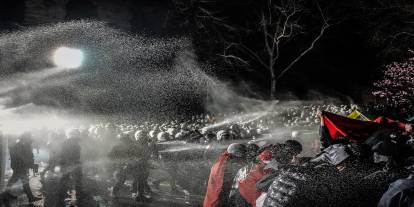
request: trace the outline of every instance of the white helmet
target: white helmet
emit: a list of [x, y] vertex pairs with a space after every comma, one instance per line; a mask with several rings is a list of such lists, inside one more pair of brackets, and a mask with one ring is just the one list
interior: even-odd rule
[[155, 138], [157, 134], [156, 130], [152, 130], [149, 132], [149, 136], [152, 138]]
[[167, 132], [170, 136], [174, 137], [177, 132], [176, 129], [172, 128], [168, 128], [167, 131]]
[[238, 143], [233, 143], [229, 145], [227, 149], [227, 152], [233, 156], [240, 158], [244, 157], [246, 152], [246, 146], [242, 144]]
[[142, 130], [137, 130], [134, 135], [136, 141], [141, 142], [148, 142], [148, 137], [146, 131]]
[[133, 140], [136, 138], [134, 136], [135, 132], [133, 131], [127, 131], [122, 133], [126, 134], [129, 138], [129, 139]]
[[157, 140], [161, 142], [166, 141], [170, 140], [169, 139], [169, 134], [165, 132], [159, 132], [157, 135]]
[[177, 140], [179, 140], [183, 138], [188, 132], [187, 132], [183, 130], [179, 131], [179, 132], [175, 134], [174, 138]]
[[222, 130], [218, 131], [216, 135], [216, 139], [219, 141], [232, 139], [232, 134], [227, 130]]

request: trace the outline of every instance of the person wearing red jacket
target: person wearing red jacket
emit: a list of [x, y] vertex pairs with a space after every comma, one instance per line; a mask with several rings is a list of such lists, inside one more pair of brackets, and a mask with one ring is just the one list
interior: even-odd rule
[[256, 188], [256, 183], [266, 175], [272, 171], [270, 168], [266, 169], [265, 168], [267, 164], [271, 160], [273, 156], [271, 151], [267, 149], [260, 153], [259, 157], [259, 161], [251, 170], [248, 174], [245, 179], [241, 180], [239, 183], [239, 190], [240, 198], [236, 202], [236, 206], [239, 207], [251, 206], [256, 207], [256, 199], [262, 194]]
[[233, 143], [228, 146], [227, 150], [222, 153], [219, 157], [216, 162], [212, 167], [209, 176], [207, 189], [203, 203], [203, 207], [221, 207], [232, 206], [229, 197], [233, 179], [238, 169], [243, 166], [245, 160], [246, 152], [246, 146], [242, 144], [237, 143]]

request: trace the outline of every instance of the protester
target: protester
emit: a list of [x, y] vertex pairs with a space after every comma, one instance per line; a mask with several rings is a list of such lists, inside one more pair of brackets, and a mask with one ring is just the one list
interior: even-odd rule
[[255, 144], [249, 143], [251, 144], [247, 144], [246, 148], [245, 165], [239, 169], [233, 180], [232, 187], [229, 196], [230, 201], [236, 206], [245, 206], [246, 201], [243, 198], [240, 194], [239, 190], [240, 182], [244, 180], [245, 180], [248, 175], [255, 167], [255, 166], [258, 162], [257, 158], [259, 149], [259, 147]]
[[229, 198], [230, 193], [233, 179], [235, 176], [239, 168], [243, 166], [243, 163], [245, 158], [246, 148], [243, 144], [234, 143], [230, 144], [226, 151], [222, 153], [216, 162], [211, 169], [206, 193], [203, 206], [206, 207], [232, 206], [234, 205]]
[[407, 159], [406, 167], [410, 173], [410, 174], [407, 178], [399, 179], [392, 183], [390, 185], [388, 189], [382, 196], [378, 204], [378, 207], [395, 207], [410, 206], [414, 206], [414, 170], [413, 162], [414, 160], [412, 156]]
[[[83, 187], [89, 187], [92, 180], [106, 186], [104, 191], [112, 191], [114, 201], [132, 197], [139, 203], [151, 202], [162, 194], [174, 195], [180, 197], [196, 194], [201, 195], [207, 187], [203, 206], [236, 206], [240, 207], [257, 206], [342, 206], [375, 206], [391, 182], [408, 177], [408, 172], [404, 167], [405, 158], [413, 155], [411, 134], [413, 126], [383, 117], [372, 119], [374, 121], [352, 119], [345, 117], [355, 108], [345, 105], [317, 104], [282, 106], [276, 113], [270, 112], [263, 116], [250, 117], [242, 112], [204, 116], [195, 116], [187, 120], [149, 121], [136, 123], [114, 122], [93, 124], [68, 133], [70, 139], [66, 139], [60, 130], [40, 130], [36, 132], [40, 145], [48, 143], [49, 153], [49, 162], [42, 174], [45, 193], [54, 188], [50, 179], [59, 178], [56, 184], [60, 202], [64, 201], [68, 190], [75, 190], [77, 200], [83, 200]], [[320, 139], [315, 142], [309, 141], [309, 135], [319, 125]], [[314, 157], [309, 157], [310, 143], [320, 147], [313, 152]], [[109, 166], [115, 172], [115, 179], [108, 179], [111, 173], [104, 166]], [[126, 195], [122, 188], [132, 183], [130, 194]], [[275, 126], [286, 126], [279, 131], [274, 131]], [[284, 186], [283, 183], [293, 183], [290, 187]], [[292, 194], [288, 196], [279, 196], [287, 192]], [[89, 186], [81, 186], [87, 181]], [[331, 195], [341, 195], [340, 199]], [[55, 195], [48, 192], [47, 197]], [[101, 155], [107, 155], [108, 161]], [[212, 166], [211, 171], [204, 170]]]
[[272, 155], [271, 151], [266, 149], [262, 151], [258, 157], [258, 161], [243, 179], [239, 181], [239, 186], [238, 190], [239, 192], [238, 196], [236, 200], [236, 206], [241, 207], [256, 206], [256, 201], [262, 193], [256, 188], [256, 183], [260, 180], [266, 175], [273, 170], [270, 168], [266, 168], [268, 163], [272, 160]]

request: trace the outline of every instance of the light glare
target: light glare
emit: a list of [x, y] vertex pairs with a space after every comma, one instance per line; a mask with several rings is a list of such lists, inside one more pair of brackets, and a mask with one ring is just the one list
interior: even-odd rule
[[53, 56], [53, 60], [56, 66], [64, 68], [77, 68], [81, 66], [83, 58], [83, 54], [82, 50], [65, 47], [60, 47], [54, 52]]

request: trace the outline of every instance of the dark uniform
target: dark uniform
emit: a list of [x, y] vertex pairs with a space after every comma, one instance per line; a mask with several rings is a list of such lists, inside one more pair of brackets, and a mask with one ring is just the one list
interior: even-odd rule
[[[306, 168], [299, 166], [285, 166], [273, 174], [274, 178], [272, 184], [268, 187], [267, 196], [263, 205], [265, 207], [274, 207], [278, 206], [285, 207], [314, 206], [359, 206], [357, 205], [350, 205], [348, 204], [354, 200], [350, 200], [349, 190], [344, 186], [343, 179], [339, 176], [337, 174], [332, 167], [322, 167], [318, 169]], [[353, 189], [352, 183], [356, 183], [349, 180], [350, 184], [346, 187]], [[270, 179], [273, 175], [269, 175]]]
[[59, 163], [61, 170], [62, 176], [59, 183], [59, 198], [58, 202], [63, 206], [64, 199], [66, 198], [68, 190], [72, 190], [74, 186], [76, 193], [76, 197], [80, 204], [81, 203], [83, 194], [82, 191], [82, 167], [80, 157], [81, 148], [79, 144], [80, 140], [79, 137], [72, 137], [64, 141], [61, 152]]
[[45, 174], [49, 171], [53, 171], [56, 166], [58, 166], [61, 158], [60, 157], [61, 148], [62, 146], [64, 137], [58, 137], [57, 133], [56, 135], [55, 133], [53, 136], [52, 134], [52, 139], [47, 143], [47, 147], [49, 151], [49, 159], [47, 167], [40, 173], [42, 183], [45, 179]]
[[133, 187], [132, 191], [139, 193], [137, 200], [143, 197], [144, 191], [145, 191], [146, 181], [148, 177], [148, 170], [143, 170], [149, 167], [146, 166], [148, 158], [150, 157], [150, 153], [145, 153], [143, 148], [139, 149], [137, 144], [133, 142], [127, 137], [123, 135], [125, 137], [121, 137], [121, 142], [113, 147], [110, 153], [109, 152], [109, 157], [116, 166], [115, 166], [117, 173], [117, 181], [113, 189], [113, 195], [118, 198], [120, 189], [124, 184], [129, 174], [133, 177]]
[[[407, 144], [409, 137], [402, 133], [394, 131], [382, 131], [377, 133], [369, 140], [371, 145], [374, 145], [372, 149], [380, 155], [387, 157], [386, 165], [384, 169], [373, 174], [372, 178], [381, 178], [383, 185], [376, 189], [381, 189], [381, 193], [385, 192], [382, 196], [382, 198], [378, 197], [377, 200], [381, 199], [378, 206], [414, 206], [414, 181], [413, 176], [409, 173], [413, 170], [411, 166], [406, 169], [404, 165], [411, 162], [412, 164], [412, 159], [406, 159], [413, 154], [411, 146]], [[376, 183], [380, 183], [382, 182], [374, 181]], [[389, 186], [387, 191], [388, 184]]]
[[[269, 175], [262, 179], [273, 180], [272, 184], [268, 188], [267, 195], [263, 206], [268, 207], [281, 206], [285, 207], [296, 206], [344, 206], [374, 206], [378, 200], [374, 200], [380, 195], [376, 189], [379, 186], [370, 179], [365, 179], [366, 176], [370, 174], [375, 170], [367, 163], [351, 158], [350, 157], [339, 165], [346, 166], [339, 171], [333, 164], [323, 162], [319, 163], [310, 163], [306, 166], [295, 166], [291, 165], [281, 166], [273, 175]], [[260, 190], [266, 189], [268, 185], [258, 186]]]
[[29, 134], [24, 135], [24, 137], [20, 138], [15, 145], [9, 148], [10, 153], [11, 165], [12, 170], [13, 168], [13, 173], [6, 187], [10, 187], [14, 184], [20, 179], [23, 184], [23, 189], [29, 200], [29, 203], [40, 199], [35, 197], [34, 196], [30, 188], [29, 181], [29, 169], [34, 166], [34, 161], [32, 144], [31, 139]]
[[404, 179], [400, 179], [392, 183], [391, 184], [389, 188], [383, 195], [378, 204], [378, 207], [410, 207], [414, 206], [414, 176], [411, 174], [408, 178]]
[[136, 145], [136, 150], [137, 154], [136, 155], [136, 159], [133, 163], [132, 171], [134, 177], [133, 188], [133, 192], [137, 192], [138, 194], [137, 200], [143, 200], [144, 198], [144, 194], [147, 193], [151, 193], [151, 190], [148, 183], [150, 164], [149, 160], [151, 159], [151, 150], [149, 147], [148, 143], [139, 143], [137, 144]]

